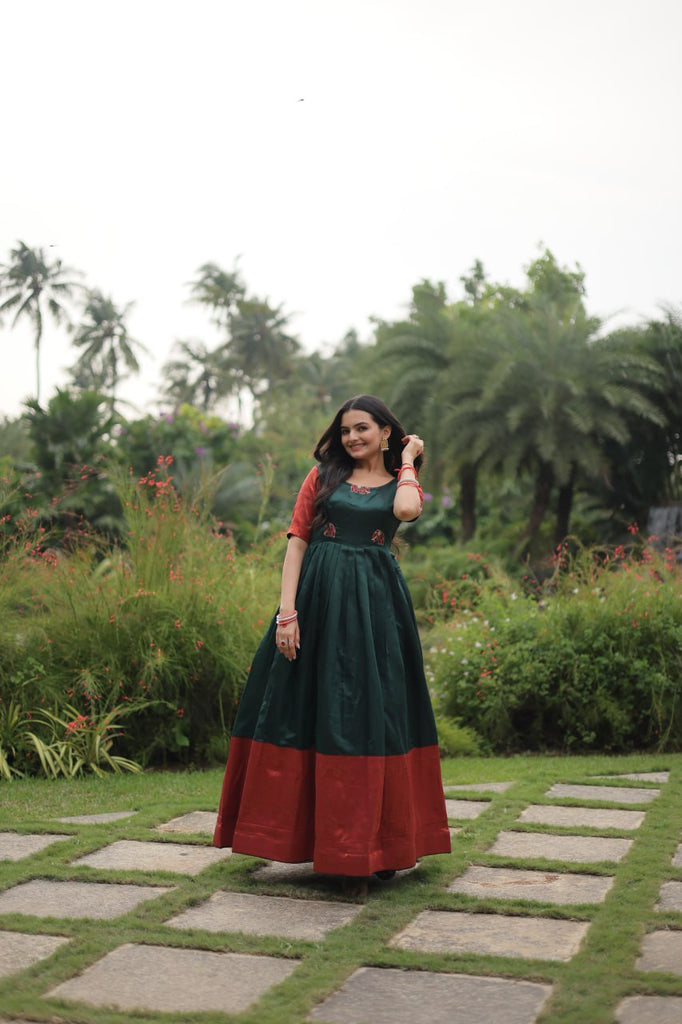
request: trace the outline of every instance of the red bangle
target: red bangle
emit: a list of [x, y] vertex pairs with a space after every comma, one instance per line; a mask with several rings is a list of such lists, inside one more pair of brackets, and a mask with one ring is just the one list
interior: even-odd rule
[[415, 478], [417, 475], [417, 471], [414, 465], [410, 463], [402, 463], [400, 468], [398, 471], [399, 480], [403, 472], [407, 469], [411, 469], [415, 474]]
[[287, 616], [280, 616], [278, 613], [276, 616], [276, 624], [279, 626], [283, 626], [288, 624], [296, 620], [298, 616], [297, 610], [293, 612], [295, 613]]

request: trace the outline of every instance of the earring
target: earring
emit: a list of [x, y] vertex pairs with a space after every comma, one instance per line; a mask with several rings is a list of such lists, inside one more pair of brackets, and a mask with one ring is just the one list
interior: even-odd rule
[[388, 438], [386, 437], [382, 437], [380, 445], [380, 450], [383, 452], [388, 450], [389, 448]]

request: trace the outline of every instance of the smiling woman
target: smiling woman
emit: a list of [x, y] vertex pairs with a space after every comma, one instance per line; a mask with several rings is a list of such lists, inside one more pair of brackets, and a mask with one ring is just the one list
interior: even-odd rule
[[371, 872], [383, 877], [413, 865], [420, 856], [450, 851], [435, 724], [424, 674], [419, 638], [407, 585], [389, 546], [401, 521], [416, 518], [421, 511], [421, 491], [417, 476], [424, 446], [420, 437], [407, 433], [383, 402], [372, 396], [358, 396], [343, 405], [315, 448], [317, 463], [303, 483], [293, 512], [283, 569], [280, 607], [256, 653], [234, 725], [214, 842], [239, 852], [286, 862], [313, 861], [316, 871], [345, 876], [347, 893], [361, 894]]

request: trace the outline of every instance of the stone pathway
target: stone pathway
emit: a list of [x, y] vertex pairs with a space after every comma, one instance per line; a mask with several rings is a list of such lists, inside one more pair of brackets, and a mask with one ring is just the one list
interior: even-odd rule
[[[101, 1013], [142, 1011], [154, 1022], [170, 1012], [192, 1019], [195, 1013], [241, 1014], [278, 986], [293, 986], [311, 950], [371, 923], [373, 894], [403, 885], [419, 865], [385, 884], [371, 879], [368, 907], [338, 899], [338, 882], [314, 875], [311, 864], [249, 864], [249, 878], [269, 889], [281, 885], [282, 895], [231, 890], [230, 877], [239, 883], [239, 872], [210, 875], [211, 885], [202, 884], [202, 874], [219, 865], [238, 864], [229, 851], [210, 847], [216, 812], [198, 809], [149, 825], [145, 840], [131, 810], [59, 818], [74, 829], [72, 834], [0, 832], [0, 860], [29, 868], [24, 878], [0, 890], [0, 1008], [2, 979], [39, 978], [79, 939], [70, 922], [131, 921], [131, 940], [97, 950], [78, 970], [52, 971], [41, 989], [43, 1017], [66, 1020], [62, 1006], [74, 1006], [74, 1019], [97, 1022]], [[442, 888], [442, 909], [423, 909], [386, 939], [385, 951], [407, 956], [453, 958], [450, 969], [432, 970], [408, 959], [404, 968], [360, 966], [333, 986], [326, 998], [305, 1010], [299, 1020], [332, 1024], [534, 1024], [552, 996], [552, 963], [566, 964], [580, 951], [598, 907], [606, 900], [648, 810], [669, 778], [665, 771], [594, 777], [579, 784], [553, 783], [543, 796], [548, 802], [528, 805], [490, 841], [480, 864], [475, 858]], [[479, 821], [495, 821], [489, 813], [515, 784], [506, 780], [446, 788], [446, 805], [454, 834]], [[635, 972], [682, 977], [682, 918], [674, 931], [664, 924], [643, 937]], [[682, 995], [631, 995], [613, 1008], [618, 1024], [681, 1024]], [[682, 915], [682, 879], [662, 883], [655, 912]], [[211, 936], [228, 941], [230, 936], [250, 936], [249, 953], [211, 948]], [[508, 976], [484, 969], [486, 956], [522, 965]], [[671, 858], [671, 870], [682, 868], [682, 841]], [[104, 826], [114, 824], [120, 837], [107, 842]], [[456, 958], [480, 958], [459, 973]], [[154, 921], [154, 938], [144, 941], [146, 921]], [[42, 858], [34, 874], [29, 867], [38, 856]], [[87, 852], [73, 839], [82, 834]], [[137, 838], [124, 838], [129, 827]]]

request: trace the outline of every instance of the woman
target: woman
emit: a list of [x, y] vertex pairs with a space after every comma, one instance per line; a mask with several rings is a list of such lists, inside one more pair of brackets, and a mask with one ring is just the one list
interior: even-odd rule
[[348, 894], [363, 894], [370, 873], [385, 878], [414, 864], [419, 856], [450, 852], [436, 731], [425, 678], [417, 628], [406, 582], [389, 546], [400, 523], [420, 516], [423, 495], [417, 477], [424, 446], [418, 435], [407, 435], [393, 414], [378, 398], [362, 394], [344, 403], [317, 444], [314, 455], [319, 464], [307, 476], [296, 500], [283, 567], [279, 611], [256, 653], [234, 725], [213, 845], [272, 860], [291, 862], [313, 861], [315, 871], [343, 876]]

